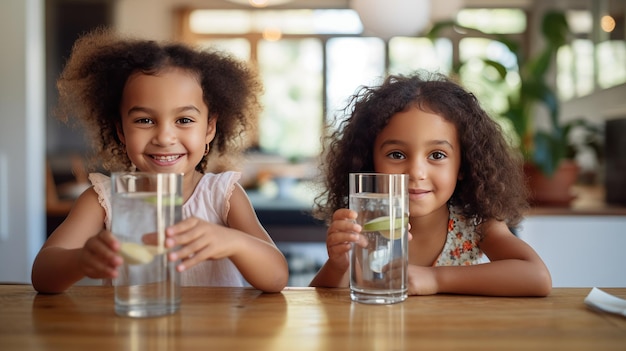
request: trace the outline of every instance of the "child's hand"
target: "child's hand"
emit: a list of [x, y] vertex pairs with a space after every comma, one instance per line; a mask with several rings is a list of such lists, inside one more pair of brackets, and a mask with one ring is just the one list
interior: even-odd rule
[[114, 278], [117, 276], [117, 267], [123, 263], [122, 259], [118, 254], [120, 248], [120, 244], [110, 231], [103, 230], [96, 235], [89, 238], [83, 247], [80, 252], [79, 261], [81, 268], [86, 276], [93, 279]]
[[229, 257], [235, 254], [238, 246], [238, 235], [224, 235], [222, 231], [229, 229], [223, 226], [205, 221], [195, 217], [190, 217], [166, 229], [166, 236], [165, 247], [171, 249], [177, 246], [182, 246], [177, 251], [173, 251], [168, 254], [169, 261], [183, 260], [177, 268], [180, 272], [186, 270], [203, 261], [210, 259], [219, 259]]
[[336, 267], [342, 270], [347, 270], [349, 266], [349, 252], [352, 243], [365, 247], [368, 243], [366, 238], [360, 234], [362, 227], [354, 222], [357, 217], [357, 212], [347, 209], [339, 209], [334, 212], [332, 221], [328, 229], [326, 242], [329, 258], [329, 262]]

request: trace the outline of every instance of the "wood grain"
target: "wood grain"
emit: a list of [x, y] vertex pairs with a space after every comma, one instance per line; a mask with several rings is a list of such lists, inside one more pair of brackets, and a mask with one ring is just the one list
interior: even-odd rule
[[[196, 350], [405, 350], [626, 350], [626, 318], [591, 310], [582, 302], [590, 289], [557, 289], [547, 298], [513, 298], [443, 295], [411, 297], [401, 304], [377, 306], [366, 305], [350, 302], [348, 289], [288, 288], [279, 294], [264, 294], [251, 288], [213, 288], [183, 287], [181, 311], [171, 316], [142, 319], [115, 316], [113, 304], [113, 291], [112, 287], [76, 286], [62, 294], [52, 295], [37, 294], [30, 285], [0, 285], [0, 350]], [[626, 299], [626, 288], [603, 290]]]

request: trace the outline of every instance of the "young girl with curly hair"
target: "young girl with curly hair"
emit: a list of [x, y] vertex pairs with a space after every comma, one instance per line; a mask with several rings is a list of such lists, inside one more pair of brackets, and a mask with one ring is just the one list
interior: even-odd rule
[[355, 172], [400, 173], [409, 175], [409, 207], [410, 225], [408, 289], [409, 295], [421, 295], [445, 293], [505, 296], [546, 296], [551, 290], [551, 277], [544, 263], [532, 248], [513, 234], [509, 228], [518, 225], [528, 205], [521, 163], [507, 143], [500, 128], [481, 107], [475, 96], [445, 76], [433, 73], [419, 72], [410, 76], [390, 76], [379, 86], [361, 88], [351, 99], [346, 115], [325, 146], [325, 160], [322, 166], [325, 176], [325, 191], [316, 198], [316, 216], [329, 222], [326, 241], [329, 258], [311, 282], [311, 286], [347, 287], [349, 279], [349, 252], [351, 245], [367, 246], [367, 241], [360, 233], [362, 227], [354, 223], [357, 213], [348, 209], [348, 174]]
[[[111, 172], [133, 170], [158, 173], [183, 173], [183, 220], [167, 229], [165, 246], [169, 248], [181, 247], [168, 253], [170, 261], [181, 260], [177, 268], [181, 273], [181, 285], [220, 286], [244, 286], [244, 280], [254, 287], [266, 292], [276, 292], [285, 288], [288, 278], [287, 262], [259, 222], [246, 194], [238, 182], [241, 173], [225, 170], [216, 174], [208, 171], [217, 159], [229, 159], [240, 154], [244, 134], [252, 129], [260, 109], [259, 96], [262, 86], [256, 74], [244, 64], [224, 54], [196, 49], [179, 43], [161, 43], [124, 37], [110, 30], [98, 29], [78, 39], [58, 81], [60, 117], [79, 120], [86, 128], [94, 145], [95, 155], [103, 168]], [[32, 283], [37, 291], [49, 293], [61, 292], [85, 277], [102, 279], [106, 282], [118, 275], [117, 269], [122, 263], [120, 244], [111, 233], [110, 178], [100, 173], [91, 173], [89, 178], [93, 185], [78, 198], [64, 222], [53, 232], [36, 257], [32, 270]]]

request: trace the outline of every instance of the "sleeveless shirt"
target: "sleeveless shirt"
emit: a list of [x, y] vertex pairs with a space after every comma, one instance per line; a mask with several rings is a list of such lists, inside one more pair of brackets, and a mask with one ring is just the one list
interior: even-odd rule
[[482, 250], [478, 247], [480, 237], [476, 230], [476, 227], [472, 220], [462, 216], [454, 206], [449, 206], [449, 215], [447, 235], [446, 241], [443, 249], [433, 266], [449, 266], [472, 265], [486, 262]]
[[[229, 171], [217, 174], [209, 173], [203, 175], [191, 196], [182, 206], [183, 220], [193, 216], [206, 221], [227, 226], [227, 218], [230, 207], [229, 201], [237, 181], [241, 178], [241, 173]], [[186, 270], [181, 273], [181, 286], [230, 286], [239, 287], [244, 286], [244, 278], [229, 258], [215, 260], [206, 260]], [[111, 230], [111, 184], [110, 177], [100, 173], [90, 173], [89, 178], [98, 196], [99, 202], [105, 211], [105, 226], [107, 230]], [[102, 284], [109, 285], [110, 281], [104, 280]]]

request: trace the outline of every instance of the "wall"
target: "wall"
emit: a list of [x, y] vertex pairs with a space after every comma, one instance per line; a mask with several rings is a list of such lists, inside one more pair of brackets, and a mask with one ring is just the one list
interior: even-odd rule
[[3, 50], [0, 61], [0, 122], [3, 126], [0, 130], [0, 282], [30, 282], [30, 270], [34, 257], [43, 243], [45, 231], [44, 196], [44, 164], [45, 92], [44, 61], [43, 0], [2, 0], [0, 4], [0, 46]]
[[622, 84], [614, 87], [597, 92], [588, 96], [581, 97], [574, 100], [563, 103], [562, 108], [562, 114], [564, 120], [582, 117], [595, 121], [605, 121], [603, 120], [619, 117], [626, 117], [626, 84]]
[[517, 236], [532, 246], [543, 259], [551, 273], [554, 287], [626, 287], [626, 265], [624, 261], [624, 247], [626, 247], [626, 233], [623, 229], [626, 225], [626, 217], [622, 216], [532, 216], [525, 219]]
[[[136, 36], [158, 40], [172, 40], [175, 32], [173, 13], [177, 5], [175, 0], [119, 0], [115, 3], [114, 14], [114, 25], [119, 31]], [[148, 18], [151, 20], [143, 21], [138, 21], [137, 18]]]

